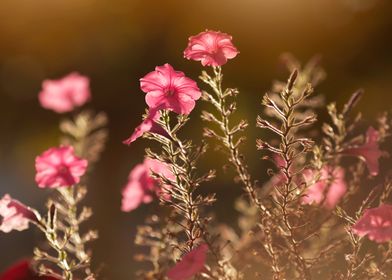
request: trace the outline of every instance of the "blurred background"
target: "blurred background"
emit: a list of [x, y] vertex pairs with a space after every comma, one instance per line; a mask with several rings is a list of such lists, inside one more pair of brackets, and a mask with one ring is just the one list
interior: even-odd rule
[[[279, 64], [280, 53], [289, 51], [304, 63], [315, 54], [322, 54], [322, 64], [327, 72], [327, 79], [318, 89], [327, 99], [342, 102], [357, 88], [364, 88], [366, 93], [359, 106], [367, 118], [371, 118], [381, 111], [390, 109], [392, 98], [392, 1], [388, 0], [201, 0], [190, 1], [170, 0], [164, 1], [137, 0], [0, 0], [0, 196], [7, 193], [31, 206], [42, 210], [49, 192], [36, 188], [34, 181], [34, 157], [49, 147], [57, 145], [59, 136], [58, 122], [63, 117], [39, 107], [37, 96], [44, 78], [60, 78], [74, 70], [90, 77], [93, 98], [88, 107], [108, 113], [110, 138], [108, 145], [90, 180], [87, 204], [92, 206], [95, 212], [91, 225], [100, 231], [100, 239], [93, 244], [95, 263], [105, 279], [135, 279], [133, 275], [139, 265], [131, 259], [136, 250], [133, 241], [136, 226], [142, 222], [146, 214], [154, 210], [154, 204], [144, 206], [130, 213], [120, 212], [121, 191], [131, 168], [143, 159], [145, 141], [137, 141], [130, 148], [121, 144], [139, 122], [145, 107], [143, 94], [139, 89], [138, 79], [157, 66], [167, 62], [196, 80], [201, 68], [200, 64], [183, 59], [182, 53], [187, 44], [188, 37], [206, 29], [219, 30], [233, 35], [234, 41], [241, 54], [224, 67], [226, 85], [240, 88], [239, 113], [254, 125], [256, 115], [261, 111], [260, 102], [262, 94], [268, 91], [273, 79], [286, 79], [288, 75]], [[21, 257], [30, 255], [39, 235], [32, 230], [7, 234], [0, 233], [0, 272]], [[233, 199], [241, 193], [238, 186], [231, 183], [231, 175], [218, 170], [218, 178], [209, 191], [218, 192], [217, 218], [224, 221], [234, 221], [235, 212], [230, 210]], [[251, 154], [250, 165], [259, 178], [265, 178], [265, 171], [254, 150], [254, 140], [260, 132], [251, 128], [247, 154]], [[201, 124], [198, 113], [205, 104], [199, 104], [188, 127], [188, 135], [200, 138]], [[220, 162], [211, 156], [205, 160], [207, 167]]]

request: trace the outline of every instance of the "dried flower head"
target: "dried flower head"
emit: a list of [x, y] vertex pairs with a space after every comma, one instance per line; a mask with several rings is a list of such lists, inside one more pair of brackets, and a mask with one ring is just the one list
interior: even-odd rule
[[365, 236], [367, 235], [369, 239], [374, 241], [378, 243], [387, 242], [392, 240], [392, 205], [384, 204], [376, 208], [366, 209], [362, 217], [353, 225], [352, 229], [354, 233], [360, 236]]
[[53, 277], [47, 276], [41, 276], [37, 275], [31, 267], [30, 261], [28, 260], [21, 260], [10, 267], [0, 275], [0, 280], [55, 280], [58, 279]]
[[368, 168], [369, 172], [372, 176], [377, 176], [379, 172], [379, 159], [383, 153], [379, 148], [379, 132], [375, 129], [373, 127], [369, 127], [366, 134], [366, 140], [364, 144], [360, 146], [355, 147], [351, 147], [343, 151], [344, 154], [349, 155], [356, 156], [363, 160], [366, 164]]
[[7, 233], [13, 230], [22, 231], [28, 228], [31, 221], [36, 222], [38, 221], [38, 218], [33, 210], [18, 201], [13, 199], [6, 193], [0, 201], [0, 231]]
[[189, 114], [195, 106], [195, 101], [199, 99], [201, 95], [201, 93], [195, 81], [185, 76], [184, 72], [175, 71], [172, 66], [168, 64], [164, 64], [163, 66], [157, 66], [154, 71], [150, 72], [144, 78], [140, 79], [141, 89], [143, 92], [147, 93], [145, 99], [150, 109], [165, 109], [173, 111], [178, 114]]
[[191, 59], [197, 61], [201, 61], [203, 66], [221, 66], [226, 64], [227, 60], [236, 57], [239, 52], [232, 42], [232, 37], [228, 34], [217, 31], [211, 31], [207, 30], [189, 38], [188, 46], [184, 51], [184, 58]]
[[[321, 174], [319, 179], [313, 184], [308, 187], [301, 201], [305, 204], [322, 204], [322, 206], [328, 209], [333, 209], [339, 202], [347, 190], [346, 183], [344, 179], [345, 172], [343, 168], [339, 167], [334, 168], [329, 166], [324, 166], [321, 170]], [[316, 171], [310, 169], [306, 169], [303, 173], [303, 176], [306, 182], [310, 182], [315, 179]]]
[[80, 177], [84, 175], [87, 169], [88, 162], [87, 161], [76, 156], [73, 147], [69, 146], [61, 146], [59, 147], [54, 147], [49, 149], [36, 158], [35, 163], [36, 171], [36, 175], [35, 179], [39, 187], [44, 188], [53, 188], [71, 186], [80, 182]]
[[72, 111], [75, 107], [79, 107], [86, 103], [91, 97], [89, 86], [89, 79], [75, 72], [68, 75], [61, 79], [57, 80], [45, 80], [42, 85], [42, 90], [39, 94], [39, 99], [40, 103], [43, 108], [50, 109], [58, 113], [63, 113]]
[[125, 143], [123, 144], [129, 145], [137, 139], [147, 132], [151, 132], [159, 134], [166, 136], [167, 134], [162, 128], [161, 126], [156, 123], [156, 121], [160, 119], [160, 114], [159, 110], [155, 109], [150, 109], [148, 113], [140, 125], [136, 127], [133, 133], [129, 138], [122, 142]]
[[202, 271], [206, 262], [208, 248], [208, 244], [201, 244], [190, 252], [184, 255], [180, 261], [172, 268], [168, 271], [167, 276], [172, 280], [184, 280], [189, 279]]
[[150, 203], [153, 199], [153, 194], [160, 195], [163, 191], [158, 180], [152, 177], [152, 172], [159, 174], [165, 177], [170, 180], [174, 179], [174, 175], [170, 169], [167, 165], [157, 160], [146, 158], [143, 163], [135, 166], [130, 173], [129, 176], [128, 182], [124, 189], [122, 193], [122, 211], [128, 212], [133, 210], [137, 208], [140, 204], [145, 203]]

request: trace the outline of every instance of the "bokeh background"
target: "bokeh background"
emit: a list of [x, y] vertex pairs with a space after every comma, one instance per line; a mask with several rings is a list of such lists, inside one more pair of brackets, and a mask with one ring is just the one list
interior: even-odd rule
[[[142, 160], [146, 141], [139, 141], [130, 147], [120, 144], [139, 122], [145, 107], [144, 96], [139, 89], [138, 79], [159, 65], [169, 62], [177, 69], [196, 79], [201, 69], [200, 63], [186, 61], [182, 56], [188, 37], [206, 29], [220, 30], [233, 35], [234, 42], [241, 52], [239, 56], [224, 67], [226, 85], [240, 87], [240, 115], [249, 119], [253, 127], [255, 116], [260, 110], [260, 97], [270, 88], [272, 79], [286, 78], [287, 74], [279, 64], [279, 54], [289, 51], [304, 62], [315, 54], [322, 54], [322, 64], [327, 72], [327, 80], [317, 89], [329, 100], [344, 101], [356, 88], [363, 87], [366, 93], [359, 107], [369, 119], [381, 111], [390, 109], [392, 98], [392, 0], [196, 0], [192, 1], [176, 0], [0, 0], [0, 196], [7, 193], [41, 210], [49, 192], [36, 188], [34, 181], [34, 157], [49, 147], [57, 145], [59, 136], [57, 125], [62, 117], [39, 106], [37, 96], [43, 79], [60, 77], [72, 71], [77, 71], [90, 77], [93, 98], [88, 107], [107, 112], [110, 122], [110, 141], [90, 181], [87, 203], [94, 208], [95, 213], [91, 224], [100, 231], [100, 239], [92, 245], [95, 253], [94, 263], [102, 268], [102, 276], [106, 279], [135, 279], [133, 272], [140, 265], [132, 260], [135, 229], [146, 214], [154, 210], [154, 204], [144, 206], [130, 214], [120, 212], [121, 191], [131, 167]], [[33, 230], [19, 233], [0, 234], [0, 271], [21, 257], [30, 255], [38, 236]], [[235, 222], [235, 212], [230, 210], [233, 199], [240, 194], [239, 188], [230, 182], [229, 175], [218, 170], [220, 176], [211, 188], [218, 194], [218, 219]], [[254, 130], [249, 132], [249, 148], [245, 151], [250, 155], [252, 169], [262, 178], [266, 175], [253, 148], [254, 139], [259, 132]], [[198, 111], [205, 105], [199, 104], [188, 127], [189, 136], [200, 137], [201, 127]], [[206, 165], [220, 162], [213, 156], [206, 158]]]

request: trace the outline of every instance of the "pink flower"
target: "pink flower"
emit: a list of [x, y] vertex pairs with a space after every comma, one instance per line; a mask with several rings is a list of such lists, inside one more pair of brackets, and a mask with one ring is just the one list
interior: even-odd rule
[[61, 146], [59, 147], [54, 147], [49, 149], [36, 158], [35, 163], [36, 171], [36, 175], [35, 179], [39, 187], [44, 188], [51, 188], [71, 186], [80, 182], [80, 177], [86, 172], [88, 164], [87, 160], [81, 159], [75, 155], [73, 147], [69, 146]]
[[377, 176], [379, 171], [379, 157], [383, 154], [379, 148], [379, 143], [378, 145], [379, 137], [379, 132], [372, 127], [369, 127], [366, 134], [366, 140], [364, 144], [360, 146], [346, 149], [343, 153], [347, 155], [357, 156], [365, 162], [368, 168], [369, 172], [372, 176]]
[[201, 93], [195, 81], [185, 76], [183, 72], [175, 71], [171, 65], [165, 64], [165, 65], [156, 67], [155, 70], [147, 74], [144, 78], [140, 79], [142, 91], [146, 93], [146, 102], [151, 109], [166, 109], [171, 110], [179, 114], [189, 114], [195, 106], [195, 100], [199, 100]]
[[41, 106], [47, 109], [50, 109], [58, 113], [63, 113], [71, 111], [76, 107], [81, 106], [87, 102], [90, 98], [89, 79], [75, 72], [68, 75], [61, 79], [57, 80], [45, 80], [42, 85], [42, 90], [39, 94], [39, 99]]
[[392, 205], [388, 205], [384, 204], [376, 208], [366, 209], [362, 217], [353, 225], [352, 229], [354, 233], [362, 237], [367, 235], [369, 239], [374, 241], [378, 243], [387, 242], [392, 240]]
[[122, 193], [122, 211], [127, 212], [134, 210], [138, 207], [143, 203], [150, 203], [153, 199], [154, 194], [158, 196], [165, 193], [163, 192], [159, 181], [153, 178], [151, 174], [152, 171], [165, 177], [170, 180], [174, 180], [175, 178], [169, 166], [157, 160], [146, 158], [143, 163], [135, 166], [130, 172], [128, 182], [124, 189]]
[[207, 244], [202, 244], [190, 252], [184, 255], [180, 261], [172, 268], [168, 271], [167, 276], [172, 280], [184, 280], [189, 279], [199, 273], [203, 271], [206, 261], [208, 248]]
[[[321, 169], [320, 179], [317, 182], [309, 186], [305, 192], [305, 196], [301, 200], [303, 204], [323, 204], [324, 207], [328, 209], [332, 209], [338, 204], [340, 200], [346, 192], [347, 188], [344, 178], [345, 173], [343, 168], [338, 167], [334, 168], [326, 166]], [[310, 182], [315, 179], [314, 177], [316, 176], [315, 171], [308, 169], [303, 171], [303, 175], [306, 182]]]
[[233, 45], [231, 36], [227, 34], [215, 31], [211, 31], [207, 30], [207, 31], [199, 33], [198, 35], [190, 37], [189, 40], [188, 45], [184, 52], [184, 58], [191, 59], [197, 61], [201, 61], [203, 66], [220, 66], [225, 64], [227, 60], [235, 57], [239, 53], [236, 47]]
[[36, 215], [33, 210], [18, 201], [13, 199], [6, 193], [0, 201], [0, 230], [7, 233], [13, 230], [21, 231], [27, 229], [30, 221], [37, 222], [39, 221]]
[[167, 134], [162, 127], [158, 124], [155, 122], [160, 119], [160, 114], [159, 110], [154, 109], [150, 109], [147, 116], [145, 118], [140, 125], [136, 127], [133, 133], [129, 138], [122, 142], [125, 143], [123, 144], [129, 145], [137, 139], [147, 132], [151, 132], [163, 135], [163, 136], [167, 136]]

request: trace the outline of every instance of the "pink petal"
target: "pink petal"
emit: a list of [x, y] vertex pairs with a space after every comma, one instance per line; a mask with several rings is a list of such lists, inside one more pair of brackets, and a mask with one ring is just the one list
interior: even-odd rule
[[88, 164], [87, 160], [82, 159], [76, 156], [72, 147], [68, 146], [59, 146], [61, 147], [51, 148], [36, 158], [35, 164], [36, 170], [36, 174], [35, 179], [39, 187], [44, 188], [51, 188], [69, 186], [76, 184], [80, 182], [80, 177], [84, 175], [87, 169]]
[[206, 262], [208, 247], [209, 246], [205, 244], [201, 244], [201, 245], [194, 249], [190, 252], [183, 256], [181, 260], [172, 268], [168, 271], [167, 276], [172, 280], [184, 280], [189, 279], [199, 273], [203, 270]]
[[124, 144], [129, 145], [144, 134], [144, 133], [149, 132], [159, 134], [165, 137], [169, 137], [166, 131], [159, 125], [155, 122], [160, 118], [160, 114], [159, 110], [154, 109], [150, 109], [148, 114], [147, 116], [140, 125], [136, 127], [132, 135], [127, 139], [123, 141]]
[[132, 181], [133, 182], [129, 182], [123, 191], [122, 207], [121, 210], [125, 212], [129, 212], [137, 208], [141, 204], [150, 202], [151, 200], [146, 199], [146, 195], [144, 190], [142, 186], [138, 182]]
[[38, 222], [38, 218], [32, 209], [26, 206], [20, 202], [11, 198], [7, 193], [0, 201], [0, 230], [7, 233], [13, 230], [21, 231], [27, 229], [29, 225], [29, 222]]
[[353, 225], [352, 229], [354, 233], [362, 237], [367, 235], [369, 239], [379, 243], [387, 242], [392, 240], [392, 205], [384, 204], [376, 208], [366, 209], [362, 217]]
[[379, 172], [379, 159], [383, 154], [379, 147], [379, 132], [372, 127], [369, 127], [366, 134], [366, 140], [364, 144], [360, 146], [348, 148], [342, 153], [347, 155], [356, 156], [363, 160], [366, 164], [370, 174], [373, 176], [377, 176]]
[[[324, 166], [321, 171], [321, 175], [317, 182], [312, 185], [308, 186], [304, 196], [302, 197], [301, 202], [304, 204], [319, 204], [323, 203], [323, 207], [329, 209], [333, 209], [339, 202], [346, 192], [347, 190], [346, 184], [344, 180], [344, 169], [339, 167], [333, 168], [329, 166]], [[308, 183], [315, 179], [316, 174], [314, 170], [308, 169], [303, 171], [303, 176], [306, 182]]]
[[[146, 158], [143, 163], [135, 166], [131, 171], [129, 175], [128, 182], [123, 190], [122, 195], [122, 211], [128, 212], [133, 210], [140, 206], [143, 203], [150, 203], [153, 199], [153, 195], [159, 196], [162, 195], [162, 190], [160, 184], [160, 182], [152, 177], [152, 171], [165, 177], [170, 180], [174, 180], [175, 177], [168, 165], [164, 164], [157, 160]], [[168, 199], [170, 197], [165, 197]]]
[[38, 98], [40, 103], [43, 108], [50, 109], [58, 113], [63, 113], [71, 111], [76, 107], [81, 106], [87, 102], [91, 97], [89, 86], [89, 80], [88, 78], [77, 73], [72, 73], [59, 80], [45, 80], [42, 85], [42, 90], [39, 94]]
[[196, 82], [186, 77], [183, 72], [175, 71], [171, 65], [165, 64], [165, 65], [156, 67], [154, 71], [148, 74], [143, 78], [141, 80], [141, 90], [147, 93], [145, 98], [146, 102], [150, 109], [161, 110], [165, 109], [173, 111], [179, 114], [189, 114], [194, 107], [195, 100], [199, 99], [201, 95], [200, 89], [197, 86]]
[[168, 98], [163, 90], [161, 91], [151, 91], [146, 94], [145, 99], [146, 102], [150, 109], [158, 109], [156, 108], [166, 109], [167, 99]]
[[209, 31], [207, 30], [189, 38], [188, 46], [184, 51], [184, 58], [191, 59], [197, 61], [201, 61], [203, 66], [220, 66], [225, 64], [228, 59], [232, 59], [239, 53], [235, 46], [232, 43], [232, 37], [227, 34], [215, 31]]

